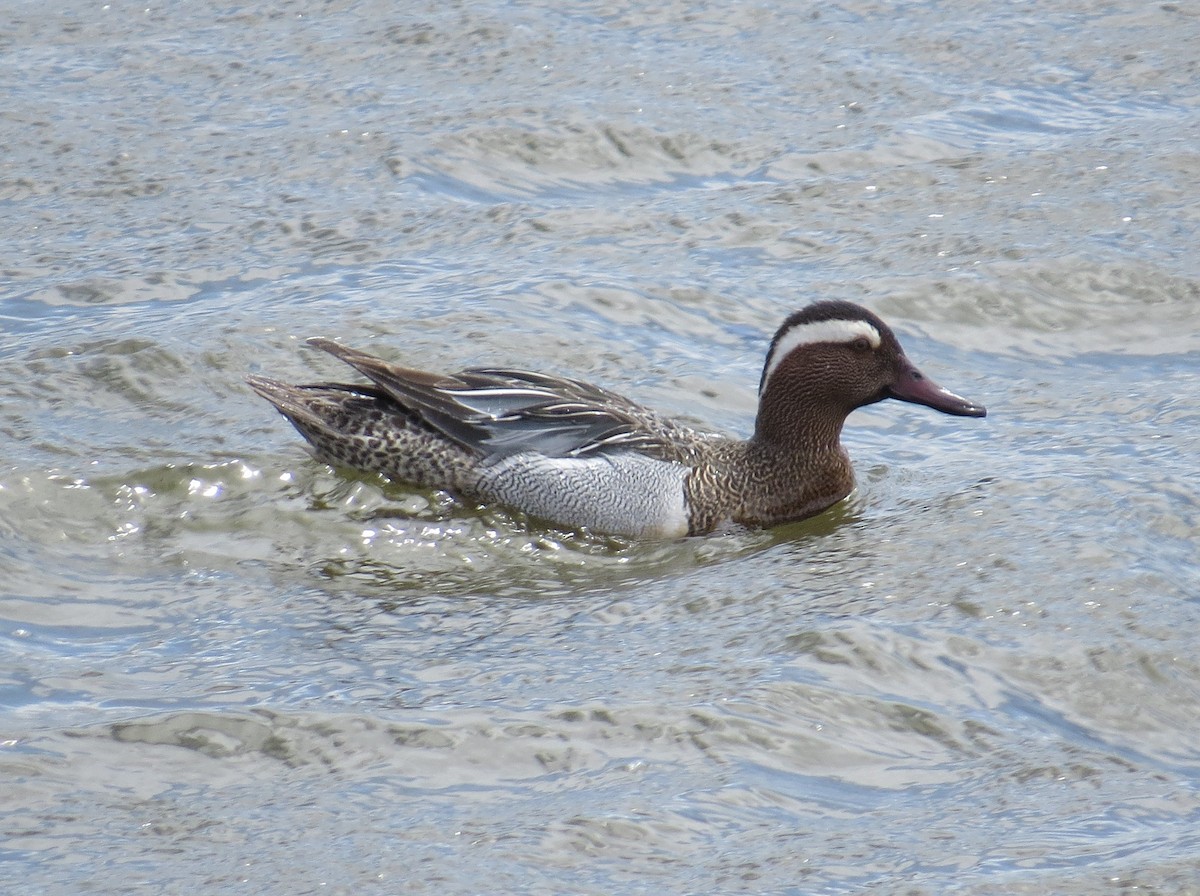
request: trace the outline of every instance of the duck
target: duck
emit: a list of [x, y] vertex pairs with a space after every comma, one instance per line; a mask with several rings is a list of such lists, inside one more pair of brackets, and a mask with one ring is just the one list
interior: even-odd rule
[[580, 380], [508, 368], [478, 367], [447, 375], [406, 368], [325, 338], [310, 338], [307, 344], [333, 356], [361, 374], [368, 382], [293, 385], [260, 375], [247, 376], [247, 384], [289, 420], [322, 462], [384, 476], [422, 488], [446, 490], [464, 500], [503, 505], [554, 526], [631, 539], [674, 539], [736, 528], [758, 530], [815, 516], [846, 498], [854, 488], [854, 469], [841, 440], [843, 425], [853, 410], [888, 399], [925, 406], [948, 415], [983, 418], [987, 409], [934, 383], [908, 359], [892, 330], [870, 310], [847, 301], [816, 301], [786, 318], [769, 344], [760, 378], [753, 434], [745, 439], [699, 429], [657, 413], [617, 393]]

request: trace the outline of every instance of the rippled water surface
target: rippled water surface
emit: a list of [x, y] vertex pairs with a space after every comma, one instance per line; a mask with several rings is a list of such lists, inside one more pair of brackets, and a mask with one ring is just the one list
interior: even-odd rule
[[[16, 3], [0, 23], [0, 244], [5, 286], [0, 311], [0, 571], [0, 859], [8, 892], [771, 893], [1200, 893], [1200, 560], [1197, 206], [1200, 15], [1187, 3], [382, 4], [244, 6]], [[961, 420], [890, 402], [854, 414], [846, 432], [860, 488], [823, 517], [776, 530], [645, 545], [541, 529], [506, 512], [331, 469], [308, 458], [297, 435], [241, 382], [248, 371], [301, 380], [344, 373], [301, 339], [324, 334], [432, 370], [501, 363], [585, 377], [707, 426], [748, 433], [765, 345], [785, 314], [818, 296], [863, 302], [892, 322], [912, 357], [936, 380], [989, 406], [987, 420]]]

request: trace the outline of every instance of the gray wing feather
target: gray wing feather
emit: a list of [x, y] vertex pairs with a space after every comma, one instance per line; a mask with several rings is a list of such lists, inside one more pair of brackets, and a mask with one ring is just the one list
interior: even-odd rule
[[467, 448], [489, 456], [502, 456], [531, 451], [554, 457], [592, 456], [617, 451], [633, 451], [668, 460], [687, 462], [698, 444], [715, 437], [666, 419], [617, 394], [577, 380], [505, 368], [472, 368], [448, 377], [399, 367], [325, 339], [311, 339], [308, 343], [339, 358], [370, 379], [388, 398], [422, 418], [427, 424]]

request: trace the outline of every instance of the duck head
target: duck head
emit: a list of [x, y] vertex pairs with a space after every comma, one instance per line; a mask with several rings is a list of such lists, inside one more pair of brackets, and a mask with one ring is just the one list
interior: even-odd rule
[[835, 425], [835, 436], [852, 410], [890, 398], [926, 406], [953, 416], [986, 417], [986, 408], [944, 388], [925, 376], [907, 357], [891, 329], [875, 314], [850, 302], [826, 301], [813, 304], [789, 316], [774, 336], [763, 369], [759, 390], [760, 400], [756, 437], [784, 436], [783, 430], [804, 426], [822, 428], [821, 424]]

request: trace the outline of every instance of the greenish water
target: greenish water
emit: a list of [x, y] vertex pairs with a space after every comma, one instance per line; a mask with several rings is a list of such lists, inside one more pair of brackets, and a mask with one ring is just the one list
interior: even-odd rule
[[[0, 39], [0, 205], [5, 287], [1, 315], [0, 616], [0, 856], [9, 892], [1043, 893], [1200, 892], [1200, 703], [1197, 457], [1200, 452], [1196, 239], [1197, 18], [1183, 5], [1000, 6], [947, 4], [410, 5], [359, 3], [282, 10], [10, 4]], [[863, 302], [893, 324], [911, 357], [938, 382], [989, 406], [986, 421], [962, 421], [890, 402], [854, 414], [846, 433], [860, 488], [830, 514], [776, 531], [637, 545], [532, 528], [511, 514], [332, 470], [307, 458], [298, 436], [241, 382], [248, 371], [301, 380], [343, 373], [302, 339], [324, 334], [430, 370], [496, 363], [581, 376], [712, 428], [748, 432], [765, 344], [787, 312], [819, 296]]]

